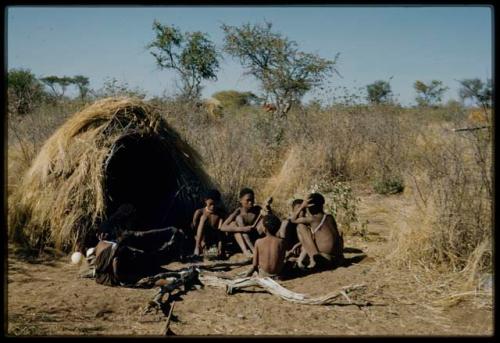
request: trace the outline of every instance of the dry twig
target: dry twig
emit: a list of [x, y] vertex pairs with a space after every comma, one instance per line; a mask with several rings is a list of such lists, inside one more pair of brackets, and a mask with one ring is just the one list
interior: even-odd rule
[[[320, 297], [313, 297], [306, 294], [293, 292], [283, 287], [278, 283], [270, 278], [248, 277], [231, 280], [227, 280], [212, 276], [202, 276], [200, 279], [207, 285], [226, 288], [226, 292], [229, 294], [233, 294], [238, 289], [255, 286], [263, 288], [270, 293], [278, 296], [285, 300], [296, 303], [312, 305], [322, 305], [331, 304], [340, 297], [346, 297], [351, 305], [361, 305], [352, 302], [350, 298], [346, 295], [350, 292], [357, 290], [363, 289], [367, 286], [363, 284], [352, 285], [343, 287], [339, 290]], [[365, 307], [371, 303], [364, 303]]]

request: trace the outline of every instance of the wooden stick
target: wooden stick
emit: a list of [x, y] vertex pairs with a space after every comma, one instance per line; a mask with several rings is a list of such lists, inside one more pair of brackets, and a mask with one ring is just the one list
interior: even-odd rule
[[168, 316], [167, 315], [166, 324], [163, 333], [164, 336], [169, 336], [173, 335], [173, 333], [170, 329], [169, 327], [170, 321], [173, 311], [173, 310], [175, 303], [175, 299], [171, 304]]
[[340, 290], [318, 297], [313, 297], [306, 294], [293, 292], [281, 286], [280, 284], [268, 277], [261, 278], [259, 277], [252, 277], [240, 278], [232, 280], [226, 280], [212, 276], [207, 275], [199, 278], [206, 284], [217, 287], [225, 287], [228, 294], [233, 294], [234, 291], [243, 288], [255, 286], [263, 288], [270, 293], [278, 296], [285, 300], [296, 303], [312, 305], [323, 305], [331, 303], [340, 297], [346, 297], [351, 304], [354, 304], [346, 294], [352, 291], [362, 289], [367, 286], [363, 284], [359, 284], [342, 287]]

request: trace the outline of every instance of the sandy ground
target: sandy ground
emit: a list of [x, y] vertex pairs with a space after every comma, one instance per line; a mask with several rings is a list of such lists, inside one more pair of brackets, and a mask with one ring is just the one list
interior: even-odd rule
[[[347, 258], [357, 262], [345, 267], [280, 282], [285, 287], [293, 291], [315, 295], [323, 295], [344, 286], [363, 283], [368, 287], [352, 299], [364, 302], [371, 302], [371, 306], [348, 305], [346, 301], [324, 306], [293, 304], [256, 288], [229, 295], [222, 289], [209, 286], [199, 290], [191, 290], [175, 303], [174, 311], [175, 319], [169, 326], [176, 335], [332, 335], [336, 336], [369, 335], [397, 336], [438, 335], [493, 335], [493, 311], [491, 303], [479, 306], [471, 301], [463, 301], [451, 307], [437, 307], [432, 305], [436, 295], [416, 281], [416, 276], [406, 270], [396, 270], [389, 268], [383, 259], [390, 250], [387, 238], [394, 225], [390, 211], [400, 200], [398, 196], [386, 197], [366, 193], [361, 199], [360, 218], [370, 218], [368, 229], [370, 233], [366, 238], [348, 236], [344, 245], [356, 253], [346, 253]], [[144, 308], [156, 293], [156, 289], [137, 289], [108, 287], [97, 284], [91, 279], [78, 278], [79, 268], [68, 263], [69, 257], [31, 261], [21, 260], [10, 252], [8, 262], [7, 305], [8, 335], [142, 335], [161, 335], [165, 326], [165, 317], [162, 312], [143, 314]], [[241, 267], [228, 273], [232, 276], [248, 267]], [[233, 256], [233, 261], [241, 256]]]

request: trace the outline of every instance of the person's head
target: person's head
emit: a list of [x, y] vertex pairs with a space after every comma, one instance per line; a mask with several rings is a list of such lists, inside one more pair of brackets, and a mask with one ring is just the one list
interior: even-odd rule
[[132, 204], [128, 203], [124, 203], [119, 206], [115, 212], [111, 214], [108, 218], [101, 223], [98, 230], [98, 234], [105, 239], [115, 239], [120, 231], [128, 230], [132, 229], [135, 223], [136, 217], [136, 208]]
[[311, 193], [309, 196], [309, 204], [310, 204], [308, 208], [309, 211], [312, 215], [323, 212], [323, 206], [325, 202], [325, 200], [323, 196], [319, 193]]
[[263, 217], [263, 224], [265, 231], [266, 234], [272, 235], [274, 236], [279, 231], [281, 224], [281, 223], [280, 219], [276, 216], [272, 214], [268, 214]]
[[[302, 199], [294, 199], [292, 202], [291, 206], [292, 210], [292, 213], [295, 213], [302, 204], [304, 200]], [[303, 217], [305, 213], [304, 212], [306, 211], [301, 211], [301, 214], [300, 212], [299, 217]]]
[[214, 212], [217, 205], [220, 201], [221, 199], [221, 195], [219, 191], [215, 189], [209, 189], [205, 194], [203, 198], [207, 211], [211, 213]]
[[255, 198], [253, 190], [249, 188], [242, 188], [240, 192], [239, 197], [241, 206], [246, 209], [250, 209], [254, 206]]

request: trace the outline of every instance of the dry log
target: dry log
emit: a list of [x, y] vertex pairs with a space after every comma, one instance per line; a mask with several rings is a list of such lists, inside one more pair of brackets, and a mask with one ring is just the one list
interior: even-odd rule
[[[278, 296], [285, 300], [296, 303], [312, 305], [322, 305], [331, 304], [340, 297], [344, 297], [348, 300], [350, 304], [359, 305], [352, 302], [350, 298], [346, 295], [350, 292], [366, 288], [365, 284], [359, 284], [342, 287], [341, 289], [323, 296], [315, 297], [305, 294], [293, 292], [285, 288], [275, 281], [267, 277], [262, 278], [258, 277], [248, 277], [231, 280], [227, 280], [208, 275], [206, 276], [201, 276], [200, 280], [206, 285], [225, 288], [228, 294], [233, 294], [235, 290], [255, 286], [263, 288], [270, 293]], [[362, 305], [369, 305], [366, 303]]]

